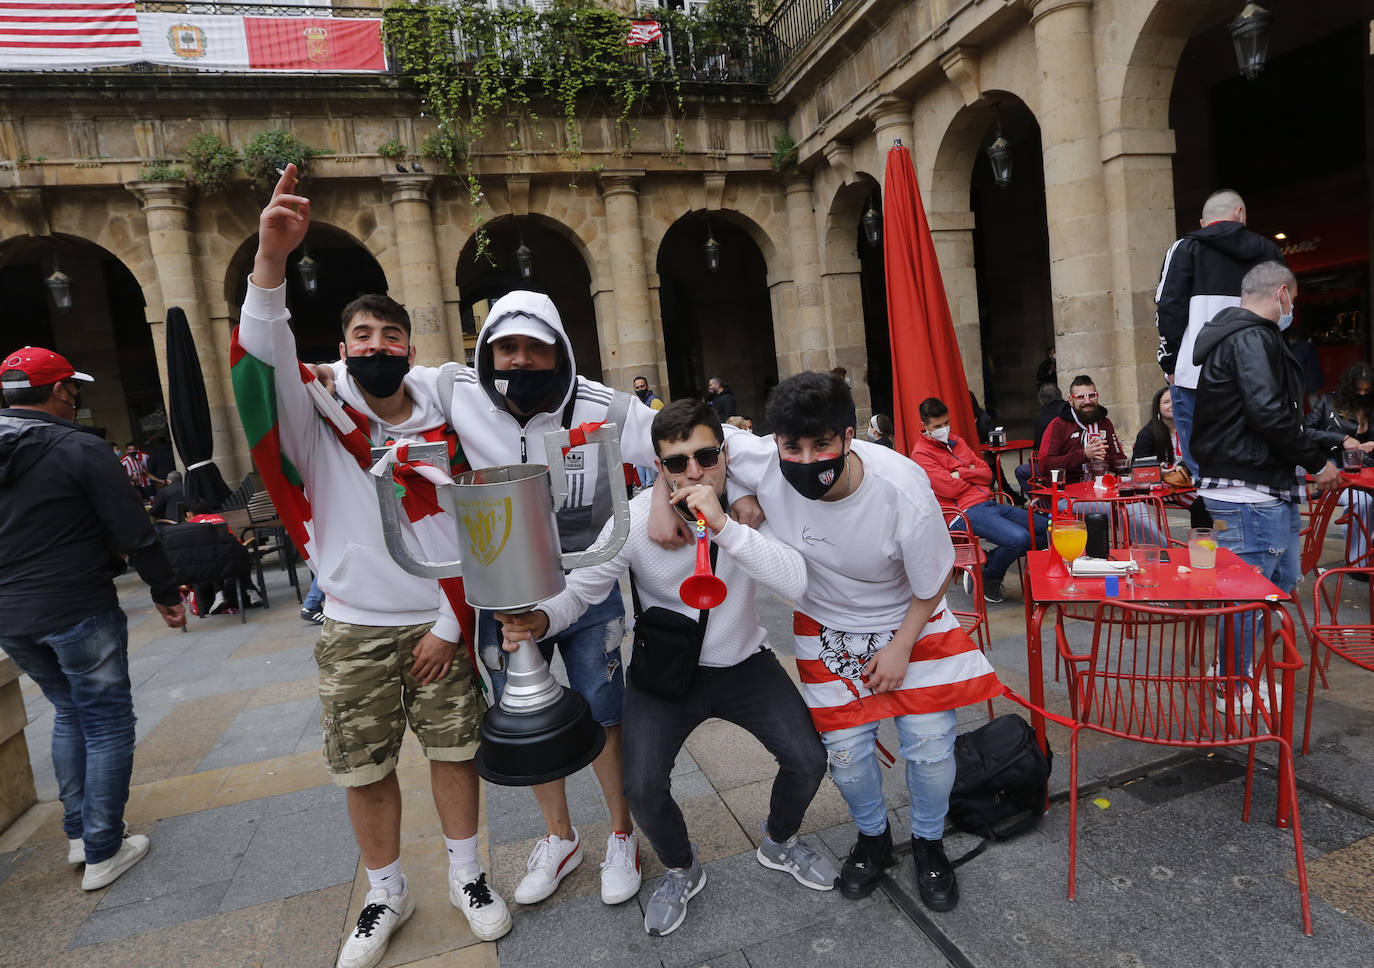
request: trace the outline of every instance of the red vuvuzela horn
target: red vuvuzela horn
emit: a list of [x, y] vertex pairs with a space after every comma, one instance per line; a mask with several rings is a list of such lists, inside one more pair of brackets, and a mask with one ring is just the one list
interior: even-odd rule
[[703, 517], [699, 516], [695, 526], [697, 543], [696, 550], [696, 567], [693, 575], [685, 580], [680, 587], [680, 597], [688, 606], [699, 609], [711, 609], [721, 604], [726, 599], [727, 589], [723, 581], [716, 577], [711, 570], [706, 524]]

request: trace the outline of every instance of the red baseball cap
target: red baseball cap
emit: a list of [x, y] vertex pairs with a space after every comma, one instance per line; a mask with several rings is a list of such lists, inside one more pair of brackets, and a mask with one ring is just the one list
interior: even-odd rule
[[0, 366], [0, 373], [16, 369], [25, 374], [27, 380], [16, 382], [6, 381], [4, 385], [10, 388], [41, 387], [69, 380], [95, 382], [92, 376], [75, 370], [67, 359], [53, 351], [44, 348], [28, 346], [8, 354]]

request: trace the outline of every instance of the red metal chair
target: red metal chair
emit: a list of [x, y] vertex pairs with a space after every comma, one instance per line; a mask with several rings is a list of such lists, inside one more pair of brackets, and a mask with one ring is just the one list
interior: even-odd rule
[[[959, 622], [961, 627], [977, 644], [980, 650], [986, 655], [990, 645], [990, 637], [982, 574], [983, 567], [986, 563], [986, 555], [965, 514], [956, 508], [941, 505], [941, 509], [950, 532], [955, 554], [954, 571], [966, 577], [972, 600], [972, 611], [950, 608], [951, 612]], [[988, 703], [989, 719], [993, 717], [993, 707], [990, 699]], [[958, 521], [963, 527], [958, 529], [951, 526]]]
[[[1312, 497], [1306, 515], [1308, 524], [1300, 531], [1301, 543], [1300, 570], [1303, 578], [1309, 575], [1320, 578], [1319, 564], [1328, 528], [1339, 505], [1340, 490], [1323, 493]], [[1304, 632], [1309, 642], [1315, 642], [1313, 628], [1303, 604], [1303, 595], [1294, 595]], [[1316, 662], [1317, 649], [1314, 643], [1313, 657], [1313, 670], [1321, 679], [1323, 688], [1327, 687], [1324, 668], [1325, 662]]]
[[[1093, 640], [1086, 652], [1075, 652], [1059, 628], [1055, 639], [1068, 671], [1071, 716], [1044, 714], [1072, 730], [1070, 750], [1070, 828], [1068, 896], [1075, 898], [1079, 739], [1083, 729], [1152, 744], [1203, 749], [1244, 745], [1249, 747], [1242, 821], [1249, 823], [1256, 744], [1274, 741], [1280, 752], [1278, 822], [1292, 828], [1304, 933], [1313, 933], [1293, 767], [1291, 699], [1295, 672], [1303, 664], [1295, 645], [1291, 619], [1285, 611], [1258, 604], [1189, 608], [1101, 602], [1096, 609]], [[1254, 671], [1249, 676], [1221, 674], [1197, 648], [1199, 634], [1206, 635], [1217, 647], [1212, 653], [1231, 646], [1237, 621], [1256, 622]], [[1272, 686], [1245, 710], [1239, 697], [1242, 685], [1252, 690], [1261, 682], [1273, 683], [1281, 672], [1283, 687], [1279, 693]], [[1028, 702], [1006, 689], [1007, 697], [1031, 708]]]
[[[1303, 755], [1309, 752], [1312, 714], [1316, 677], [1320, 674], [1325, 682], [1319, 657], [1324, 648], [1326, 662], [1334, 654], [1363, 669], [1374, 671], [1374, 622], [1374, 584], [1368, 581], [1374, 574], [1374, 568], [1341, 567], [1328, 570], [1318, 577], [1313, 588], [1312, 624], [1306, 629], [1311, 647], [1309, 681], [1304, 728]], [[1342, 598], [1352, 590], [1361, 591], [1368, 597], [1369, 608], [1364, 624], [1342, 623], [1340, 616], [1341, 604], [1351, 604]], [[1359, 574], [1365, 576], [1366, 584], [1346, 584], [1346, 577]]]

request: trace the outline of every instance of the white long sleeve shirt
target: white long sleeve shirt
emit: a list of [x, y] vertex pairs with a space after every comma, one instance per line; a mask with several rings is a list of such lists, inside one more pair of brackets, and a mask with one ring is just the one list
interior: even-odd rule
[[[710, 667], [731, 667], [767, 646], [765, 629], [760, 624], [755, 601], [756, 581], [788, 599], [798, 599], [806, 589], [806, 567], [800, 553], [763, 533], [730, 520], [714, 538], [720, 549], [714, 574], [726, 584], [727, 596], [719, 606], [710, 610], [699, 665]], [[685, 604], [678, 593], [681, 583], [695, 572], [696, 549], [693, 544], [667, 551], [648, 538], [647, 529], [653, 493], [645, 490], [630, 502], [631, 523], [628, 539], [615, 557], [604, 563], [570, 572], [565, 591], [538, 606], [550, 619], [549, 635], [555, 635], [571, 625], [590, 605], [603, 600], [627, 570], [632, 568], [642, 607], [662, 606], [696, 620], [699, 612]], [[597, 542], [604, 540], [613, 523], [608, 522]]]

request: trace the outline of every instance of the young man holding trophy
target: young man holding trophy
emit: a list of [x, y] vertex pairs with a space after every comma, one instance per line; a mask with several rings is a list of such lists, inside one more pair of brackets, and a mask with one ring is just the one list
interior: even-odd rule
[[[692, 577], [696, 553], [690, 548], [665, 549], [648, 537], [654, 494], [645, 490], [631, 502], [630, 534], [612, 560], [568, 574], [566, 591], [521, 615], [497, 614], [504, 626], [507, 649], [513, 651], [521, 639], [554, 637], [618, 585], [620, 577], [629, 570], [636, 601], [636, 641], [625, 688], [625, 787], [635, 816], [667, 870], [645, 907], [645, 929], [652, 936], [671, 934], [684, 920], [688, 901], [704, 887], [706, 878], [680, 809], [671, 796], [670, 773], [676, 756], [693, 730], [710, 717], [736, 723], [754, 735], [780, 763], [757, 856], [762, 865], [789, 873], [802, 885], [819, 891], [832, 889], [837, 873], [829, 860], [796, 836], [825, 771], [825, 755], [800, 696], [769, 647], [755, 605], [755, 582], [761, 582], [785, 598], [797, 598], [805, 590], [806, 570], [801, 554], [766, 535], [731, 520], [724, 511], [727, 460], [720, 419], [711, 406], [695, 400], [677, 400], [659, 411], [652, 424], [656, 463], [684, 516], [705, 523], [719, 552], [713, 570], [723, 583], [724, 598], [684, 603], [684, 581]], [[597, 543], [606, 540], [612, 526], [608, 522]]]
[[[370, 882], [366, 902], [338, 958], [338, 968], [370, 968], [383, 959], [391, 934], [412, 914], [415, 904], [400, 865], [401, 792], [394, 770], [407, 721], [429, 759], [432, 790], [450, 860], [449, 896], [480, 940], [494, 940], [511, 930], [507, 906], [488, 884], [477, 854], [479, 781], [472, 763], [485, 704], [469, 650], [458, 648], [461, 620], [471, 620], [460, 591], [404, 572], [386, 550], [371, 467], [371, 447], [395, 440], [447, 440], [453, 462], [462, 463], [462, 453], [432, 395], [413, 391], [411, 328], [406, 310], [385, 296], [363, 296], [345, 308], [340, 353], [345, 371], [335, 385], [346, 406], [340, 407], [298, 362], [285, 301], [286, 256], [302, 243], [310, 221], [310, 201], [293, 193], [297, 170], [289, 164], [260, 217], [259, 245], [232, 350], [232, 374], [239, 411], [259, 470], [280, 514], [317, 575], [326, 595], [324, 627], [315, 654], [319, 666], [326, 762], [333, 780], [347, 790], [348, 809]], [[425, 495], [424, 480], [406, 478], [403, 537], [426, 558], [451, 561], [458, 553], [456, 528]]]

